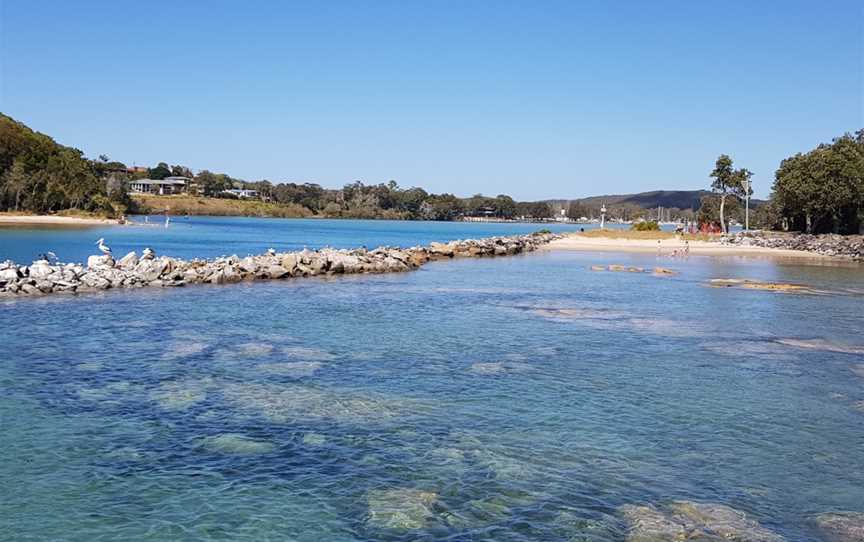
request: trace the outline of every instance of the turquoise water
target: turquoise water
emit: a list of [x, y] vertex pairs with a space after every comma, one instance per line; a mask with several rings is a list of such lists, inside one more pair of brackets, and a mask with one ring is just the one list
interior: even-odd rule
[[[312, 279], [161, 290], [112, 291], [75, 298], [60, 296], [1, 303], [4, 354], [0, 359], [0, 540], [37, 540], [624, 540], [619, 506], [683, 499], [732, 505], [791, 541], [820, 540], [811, 517], [827, 510], [864, 510], [864, 358], [855, 348], [864, 346], [864, 272], [856, 266], [823, 267], [731, 259], [661, 260], [681, 273], [672, 277], [589, 271], [593, 264], [655, 265], [652, 256], [545, 252], [507, 258], [437, 262], [407, 274]], [[705, 287], [705, 280], [727, 276], [796, 281], [834, 292], [822, 297]], [[419, 240], [437, 234], [415, 223], [397, 223], [383, 236]], [[241, 229], [228, 237], [233, 246], [268, 246], [268, 240], [244, 238]], [[378, 244], [368, 231], [352, 243], [348, 232], [331, 244]], [[93, 234], [77, 231], [82, 248]]]
[[[133, 217], [141, 225], [124, 227], [106, 226], [79, 228], [33, 227], [0, 227], [0, 261], [8, 259], [21, 263], [29, 263], [41, 253], [52, 250], [60, 260], [67, 262], [84, 262], [88, 255], [96, 253], [95, 241], [103, 237], [116, 255], [121, 256], [132, 250], [140, 252], [146, 246], [152, 247], [160, 254], [185, 258], [212, 258], [224, 255], [262, 254], [270, 247], [283, 251], [319, 248], [325, 246], [340, 248], [374, 247], [384, 245], [405, 247], [437, 241], [530, 233], [544, 228], [556, 231], [575, 231], [581, 226], [553, 224], [433, 222], [314, 219], [275, 219], [232, 217], [173, 217], [168, 228], [163, 227], [164, 217], [150, 217], [150, 225], [143, 225], [144, 217]], [[596, 225], [585, 225], [586, 230]]]

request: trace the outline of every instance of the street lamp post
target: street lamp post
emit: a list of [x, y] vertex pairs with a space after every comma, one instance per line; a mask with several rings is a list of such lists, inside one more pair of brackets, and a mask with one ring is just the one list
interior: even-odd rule
[[750, 188], [751, 181], [748, 178], [743, 181], [745, 193], [745, 231], [749, 231], [749, 210]]

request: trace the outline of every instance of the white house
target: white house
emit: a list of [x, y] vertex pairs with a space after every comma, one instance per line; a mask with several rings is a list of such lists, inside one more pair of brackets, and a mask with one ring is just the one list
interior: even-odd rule
[[258, 191], [249, 189], [227, 189], [222, 191], [224, 193], [233, 195], [241, 199], [250, 199], [258, 197]]
[[176, 176], [171, 176], [161, 180], [143, 179], [132, 180], [128, 182], [129, 190], [133, 193], [150, 194], [167, 195], [185, 193], [190, 179], [186, 177]]

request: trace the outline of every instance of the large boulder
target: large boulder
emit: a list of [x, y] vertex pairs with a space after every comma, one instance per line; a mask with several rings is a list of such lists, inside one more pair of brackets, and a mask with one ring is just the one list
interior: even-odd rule
[[289, 254], [285, 254], [281, 259], [281, 266], [290, 271], [293, 271], [297, 266], [299, 262], [298, 255], [291, 253]]
[[29, 267], [28, 276], [35, 279], [42, 279], [52, 274], [55, 270], [47, 262], [43, 261], [35, 262]]
[[266, 277], [272, 279], [280, 279], [290, 274], [288, 270], [280, 265], [271, 265], [267, 268]]
[[831, 542], [859, 542], [864, 541], [864, 513], [860, 512], [833, 512], [820, 515], [816, 517], [816, 523], [819, 528]]
[[0, 270], [0, 282], [7, 282], [15, 280], [19, 278], [20, 274], [17, 268], [13, 267], [14, 268], [9, 268]]
[[132, 269], [138, 264], [139, 260], [137, 255], [135, 251], [131, 251], [118, 261], [119, 268], [127, 269]]
[[449, 244], [440, 243], [436, 242], [432, 242], [429, 249], [429, 253], [434, 256], [445, 257], [453, 257], [455, 253], [454, 247]]
[[92, 255], [88, 257], [87, 263], [87, 267], [93, 269], [105, 268], [114, 266], [114, 259], [109, 255]]
[[81, 278], [81, 282], [88, 287], [95, 289], [108, 289], [111, 285], [110, 281], [105, 278], [101, 276], [97, 273], [92, 272], [84, 274]]

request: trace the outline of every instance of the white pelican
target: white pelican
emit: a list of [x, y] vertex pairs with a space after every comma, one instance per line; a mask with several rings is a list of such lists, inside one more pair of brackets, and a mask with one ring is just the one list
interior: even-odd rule
[[98, 248], [103, 254], [111, 256], [111, 248], [104, 244], [104, 238], [100, 238], [96, 243], [98, 246]]

